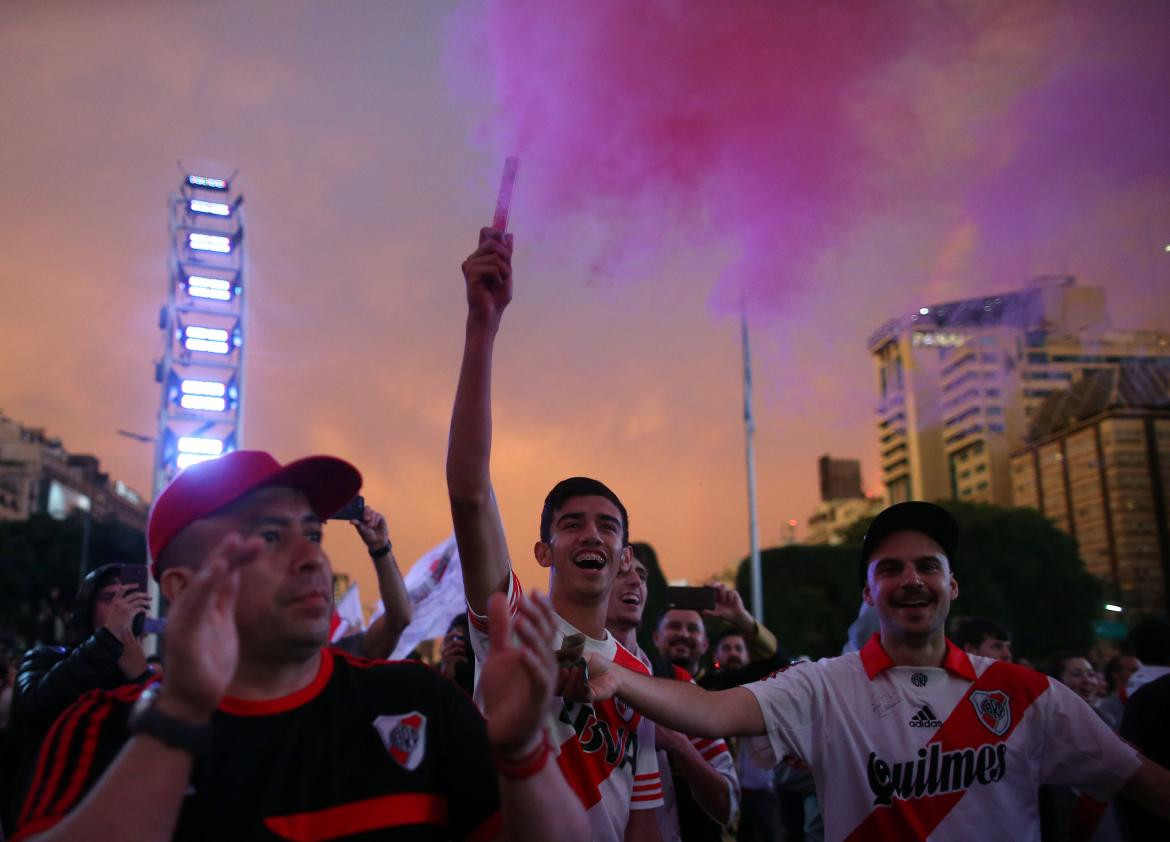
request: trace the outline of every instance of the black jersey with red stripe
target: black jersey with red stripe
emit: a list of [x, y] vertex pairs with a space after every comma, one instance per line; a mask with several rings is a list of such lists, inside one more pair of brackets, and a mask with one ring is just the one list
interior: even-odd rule
[[[416, 662], [373, 662], [327, 648], [312, 684], [287, 697], [259, 702], [225, 698], [213, 718], [213, 748], [209, 755], [197, 757], [174, 837], [179, 840], [240, 839], [291, 839], [414, 840], [490, 838], [499, 831], [499, 794], [483, 720], [468, 696], [430, 667]], [[130, 708], [141, 686], [84, 695], [56, 722], [44, 744], [18, 826], [17, 839], [48, 828], [65, 816], [92, 788], [128, 738], [127, 722]]]

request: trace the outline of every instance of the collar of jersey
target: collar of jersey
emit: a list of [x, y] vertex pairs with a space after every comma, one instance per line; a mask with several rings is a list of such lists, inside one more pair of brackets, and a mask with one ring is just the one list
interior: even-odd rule
[[[605, 638], [601, 639], [592, 638], [586, 635], [587, 651], [599, 652], [609, 659], [613, 659], [619, 645], [613, 635], [606, 629]], [[573, 634], [583, 633], [562, 617], [554, 612], [558, 627], [563, 638]]]
[[261, 716], [277, 714], [292, 710], [305, 704], [320, 694], [328, 682], [333, 672], [333, 656], [328, 648], [322, 648], [319, 669], [312, 681], [304, 687], [288, 695], [272, 699], [256, 700], [225, 696], [221, 701], [218, 709], [223, 712], [238, 716]]
[[[886, 670], [896, 665], [880, 643], [880, 633], [875, 633], [860, 651], [860, 657], [868, 678], [872, 680]], [[977, 678], [968, 656], [947, 638], [946, 640], [946, 653], [941, 667], [953, 675], [971, 681]]]

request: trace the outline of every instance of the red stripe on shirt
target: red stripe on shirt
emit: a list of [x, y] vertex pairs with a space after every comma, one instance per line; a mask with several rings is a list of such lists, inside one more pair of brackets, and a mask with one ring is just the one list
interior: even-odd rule
[[[508, 602], [509, 614], [514, 617], [517, 612], [519, 599], [522, 595], [522, 587], [519, 580], [514, 571], [512, 571], [511, 593]], [[478, 630], [484, 633], [488, 633], [487, 617], [478, 615], [469, 607], [467, 613], [469, 623]]]
[[713, 747], [701, 753], [701, 755], [704, 759], [709, 761], [721, 754], [730, 753], [727, 744], [721, 744]]
[[326, 687], [333, 672], [333, 649], [328, 647], [320, 649], [320, 658], [318, 670], [310, 683], [304, 687], [288, 695], [272, 699], [256, 700], [225, 696], [220, 701], [218, 709], [226, 713], [242, 717], [271, 715], [286, 712], [302, 706], [320, 694]]
[[638, 775], [633, 776], [635, 781], [645, 780], [660, 779], [660, 772], [653, 772], [655, 773], [650, 773]]
[[[926, 746], [937, 743], [943, 752], [958, 751], [1006, 742], [1022, 719], [1025, 712], [1049, 687], [1047, 676], [1019, 666], [996, 661], [974, 682], [940, 728]], [[953, 792], [907, 799], [895, 798], [891, 804], [876, 807], [847, 838], [845, 842], [875, 842], [888, 839], [911, 840], [926, 840], [969, 789], [961, 789]], [[972, 693], [979, 690], [1002, 691], [1008, 694], [1010, 722], [1004, 733], [997, 735], [981, 722], [975, 706], [971, 701]]]
[[100, 729], [102, 724], [111, 711], [111, 707], [107, 705], [96, 710], [86, 725], [77, 763], [65, 792], [58, 798], [51, 809], [51, 813], [62, 814], [68, 812], [80, 795], [85, 781], [89, 775], [97, 747]]
[[487, 842], [501, 837], [503, 833], [502, 819], [502, 815], [498, 810], [484, 821], [466, 837], [467, 842]]
[[64, 772], [64, 765], [68, 757], [68, 751], [78, 724], [97, 703], [99, 697], [95, 694], [89, 698], [83, 697], [59, 717], [50, 730], [41, 750], [36, 771], [18, 822], [22, 826], [32, 818], [43, 813]]
[[272, 832], [294, 842], [316, 842], [385, 828], [416, 824], [447, 825], [448, 799], [432, 794], [412, 793], [382, 796], [318, 810], [282, 816], [272, 816], [264, 819], [265, 826]]

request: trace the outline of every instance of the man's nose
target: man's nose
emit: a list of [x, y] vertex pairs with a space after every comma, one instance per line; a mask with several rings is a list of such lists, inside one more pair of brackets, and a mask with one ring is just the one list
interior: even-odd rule
[[295, 563], [297, 571], [324, 566], [328, 562], [320, 541], [311, 540], [307, 537], [302, 537], [297, 546], [295, 558]]
[[917, 567], [913, 565], [908, 565], [903, 572], [902, 580], [903, 584], [911, 586], [916, 585], [920, 585], [924, 582], [921, 574]]

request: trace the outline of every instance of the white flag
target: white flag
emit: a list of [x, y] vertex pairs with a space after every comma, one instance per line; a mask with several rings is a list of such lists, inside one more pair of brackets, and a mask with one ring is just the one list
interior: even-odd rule
[[405, 575], [404, 581], [413, 609], [411, 622], [405, 629], [390, 657], [392, 660], [404, 658], [419, 642], [443, 635], [454, 617], [466, 611], [461, 565], [453, 533], [449, 538], [419, 558]]
[[380, 617], [385, 613], [385, 609], [383, 601], [379, 598], [373, 607], [367, 623], [367, 630]]
[[362, 631], [364, 627], [362, 609], [356, 581], [348, 589], [335, 608], [336, 617], [338, 621], [331, 634], [330, 642], [335, 643], [344, 636]]

